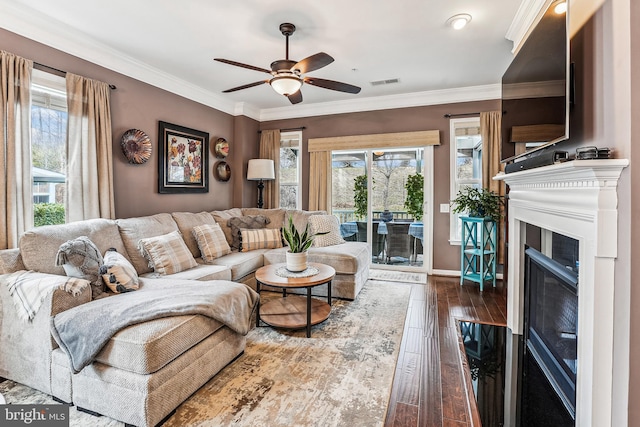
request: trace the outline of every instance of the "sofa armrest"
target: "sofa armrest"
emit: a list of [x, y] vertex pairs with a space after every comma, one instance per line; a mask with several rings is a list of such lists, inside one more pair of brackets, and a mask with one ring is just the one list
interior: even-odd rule
[[91, 300], [91, 290], [89, 285], [76, 296], [63, 290], [57, 289], [48, 295], [43, 301], [39, 310], [31, 321], [20, 320], [7, 286], [1, 285], [0, 290], [0, 376], [13, 380], [45, 392], [51, 395], [50, 371], [52, 352], [58, 346], [51, 334], [50, 330], [51, 316]]
[[0, 250], [0, 274], [4, 274], [11, 273], [16, 271], [25, 269], [19, 249], [15, 248], [16, 249], [10, 249]]

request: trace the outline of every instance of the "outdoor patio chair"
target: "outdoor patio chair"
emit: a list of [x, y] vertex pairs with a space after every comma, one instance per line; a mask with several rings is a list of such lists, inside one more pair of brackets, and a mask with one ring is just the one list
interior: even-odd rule
[[387, 263], [391, 263], [393, 258], [401, 258], [410, 260], [413, 254], [412, 247], [412, 241], [411, 237], [408, 233], [410, 223], [396, 223], [390, 222], [386, 224], [388, 233], [386, 237], [386, 249], [385, 254]]

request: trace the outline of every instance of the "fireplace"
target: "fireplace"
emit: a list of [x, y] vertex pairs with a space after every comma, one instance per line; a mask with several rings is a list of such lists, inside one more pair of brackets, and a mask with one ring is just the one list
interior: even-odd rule
[[576, 273], [552, 258], [546, 256], [533, 248], [526, 248], [525, 253], [525, 324], [524, 337], [526, 344], [526, 351], [535, 361], [558, 397], [571, 417], [575, 419], [575, 394], [577, 367], [578, 293], [578, 277]]
[[[508, 222], [507, 325], [514, 333], [523, 336], [528, 333], [530, 321], [525, 317], [525, 302], [527, 295], [525, 284], [526, 271], [527, 229], [532, 226], [573, 239], [576, 243], [579, 259], [558, 261], [566, 271], [574, 270], [579, 281], [577, 303], [568, 296], [562, 304], [577, 305], [577, 339], [573, 335], [574, 331], [564, 324], [555, 326], [557, 336], [568, 349], [556, 349], [564, 363], [556, 367], [560, 374], [575, 378], [575, 395], [574, 400], [575, 426], [611, 426], [617, 412], [626, 411], [626, 402], [620, 398], [625, 395], [623, 381], [614, 382], [614, 307], [615, 261], [618, 249], [617, 234], [617, 186], [622, 170], [629, 165], [623, 158], [602, 160], [578, 160], [497, 176], [493, 179], [504, 180], [509, 186]], [[518, 371], [511, 361], [517, 360], [507, 354], [505, 372], [505, 426], [515, 426], [517, 417]], [[547, 255], [553, 251], [553, 243], [543, 241], [539, 252]], [[575, 352], [576, 362], [572, 362], [572, 348]], [[537, 318], [544, 323], [545, 315]], [[547, 300], [543, 305], [553, 305]], [[545, 341], [544, 333], [540, 341]]]

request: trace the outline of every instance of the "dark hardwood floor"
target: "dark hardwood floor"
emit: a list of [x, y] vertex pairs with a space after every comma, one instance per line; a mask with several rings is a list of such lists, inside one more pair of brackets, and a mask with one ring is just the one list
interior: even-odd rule
[[468, 400], [466, 383], [468, 376], [463, 375], [461, 362], [456, 319], [501, 325], [506, 325], [506, 290], [499, 281], [496, 288], [485, 285], [483, 293], [479, 291], [479, 285], [468, 282], [460, 287], [459, 278], [429, 276], [426, 285], [413, 284], [412, 292], [386, 420], [385, 427], [466, 427], [479, 426], [474, 402]]

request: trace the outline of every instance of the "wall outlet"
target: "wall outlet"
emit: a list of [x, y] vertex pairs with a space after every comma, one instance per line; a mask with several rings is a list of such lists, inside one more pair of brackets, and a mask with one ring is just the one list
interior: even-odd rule
[[440, 204], [440, 213], [449, 213], [450, 211], [450, 205], [448, 204]]

